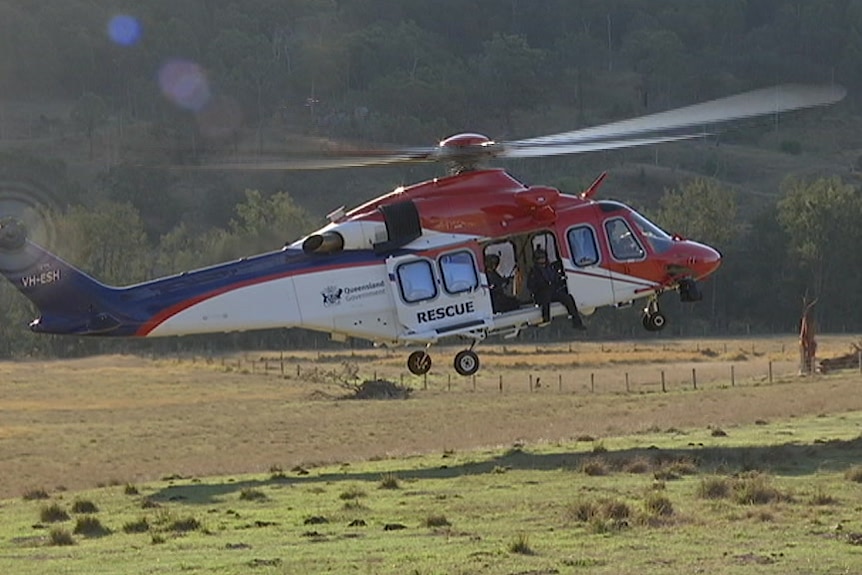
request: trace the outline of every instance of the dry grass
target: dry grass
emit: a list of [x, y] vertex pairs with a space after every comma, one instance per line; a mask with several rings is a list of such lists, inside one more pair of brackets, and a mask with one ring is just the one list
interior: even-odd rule
[[[579, 343], [542, 346], [483, 346], [477, 349], [484, 361], [474, 389], [472, 379], [455, 376], [448, 363], [456, 348], [432, 348], [436, 363], [425, 390], [423, 379], [405, 373], [406, 349], [285, 353], [285, 376], [280, 375], [280, 353], [259, 353], [221, 359], [165, 358], [158, 360], [127, 356], [110, 356], [64, 361], [0, 362], [0, 392], [4, 399], [0, 444], [6, 456], [0, 464], [0, 497], [14, 497], [33, 492], [32, 486], [86, 488], [101, 484], [132, 485], [170, 475], [189, 477], [272, 469], [312, 468], [318, 464], [383, 458], [444, 449], [460, 452], [482, 447], [589, 437], [594, 440], [643, 431], [720, 427], [732, 435], [734, 425], [798, 416], [862, 409], [856, 373], [812, 380], [795, 378], [795, 337], [760, 340]], [[346, 361], [358, 364], [361, 377], [383, 377], [415, 388], [410, 400], [394, 402], [342, 402], [331, 399], [344, 391], [336, 381], [309, 382], [301, 375], [313, 368], [335, 371]], [[820, 339], [821, 354], [842, 354], [853, 336]], [[668, 394], [659, 392], [660, 371], [666, 372]], [[697, 368], [698, 392], [691, 391], [691, 367]], [[529, 375], [544, 382], [538, 390], [529, 391]], [[766, 380], [768, 361], [773, 361], [774, 385]], [[729, 365], [735, 366], [736, 388], [729, 386]], [[625, 394], [624, 374], [628, 373], [631, 391]], [[262, 358], [269, 356], [269, 369], [264, 373]], [[590, 374], [594, 374], [595, 392], [590, 391]], [[257, 361], [252, 374], [248, 361]]]

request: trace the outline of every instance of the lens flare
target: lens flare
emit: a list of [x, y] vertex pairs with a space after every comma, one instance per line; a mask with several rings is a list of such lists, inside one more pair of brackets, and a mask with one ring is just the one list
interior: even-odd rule
[[201, 111], [210, 99], [210, 89], [206, 75], [202, 67], [196, 63], [188, 60], [171, 60], [164, 64], [158, 72], [158, 80], [161, 91], [171, 102], [187, 110]]
[[124, 14], [113, 16], [109, 22], [107, 28], [108, 35], [113, 42], [125, 46], [130, 46], [138, 42], [142, 33], [142, 28], [138, 20], [132, 16]]

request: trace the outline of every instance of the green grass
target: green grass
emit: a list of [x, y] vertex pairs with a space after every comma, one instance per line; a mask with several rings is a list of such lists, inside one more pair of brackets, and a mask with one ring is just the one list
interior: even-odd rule
[[[527, 444], [518, 448], [428, 455], [313, 468], [308, 475], [274, 479], [269, 474], [140, 482], [134, 497], [121, 485], [63, 495], [54, 505], [63, 510], [64, 502], [98, 501], [99, 515], [80, 515], [75, 525], [36, 524], [46, 503], [18, 498], [1, 501], [5, 519], [0, 525], [0, 572], [25, 575], [57, 572], [125, 574], [141, 573], [158, 564], [160, 572], [243, 574], [248, 572], [357, 573], [393, 574], [412, 573], [647, 573], [658, 575], [699, 572], [728, 574], [779, 573], [786, 575], [851, 573], [858, 564], [862, 521], [857, 509], [860, 492], [855, 467], [862, 458], [862, 412], [734, 427], [728, 437], [713, 437], [708, 427], [602, 439], [606, 450], [599, 456], [584, 442]], [[603, 475], [583, 473], [584, 464], [602, 458]], [[674, 469], [674, 480], [656, 480], [654, 471]], [[380, 489], [383, 480], [397, 479], [398, 489]], [[159, 503], [143, 509], [143, 500]]]

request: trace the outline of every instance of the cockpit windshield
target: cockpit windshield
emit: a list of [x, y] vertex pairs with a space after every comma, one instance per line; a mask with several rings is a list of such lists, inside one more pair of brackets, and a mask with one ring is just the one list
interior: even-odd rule
[[668, 250], [673, 245], [673, 241], [672, 237], [658, 226], [650, 221], [642, 215], [632, 210], [630, 213], [632, 222], [636, 225], [642, 236], [651, 246], [655, 253], [662, 253]]

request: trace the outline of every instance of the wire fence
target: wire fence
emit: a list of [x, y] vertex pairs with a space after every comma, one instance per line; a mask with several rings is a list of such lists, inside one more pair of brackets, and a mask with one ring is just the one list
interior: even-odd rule
[[[752, 341], [722, 340], [689, 342], [576, 342], [569, 344], [490, 346], [479, 351], [484, 366], [477, 374], [465, 377], [455, 374], [451, 366], [444, 364], [423, 375], [408, 373], [404, 364], [407, 354], [402, 348], [390, 350], [266, 352], [227, 356], [177, 356], [177, 361], [206, 364], [221, 370], [257, 376], [278, 377], [288, 382], [345, 385], [363, 381], [384, 379], [412, 389], [431, 392], [512, 393], [625, 394], [655, 393], [714, 388], [772, 384], [799, 377], [797, 342], [793, 337]], [[436, 362], [452, 357], [460, 348], [438, 347], [430, 351]], [[862, 375], [862, 355], [854, 370]]]

